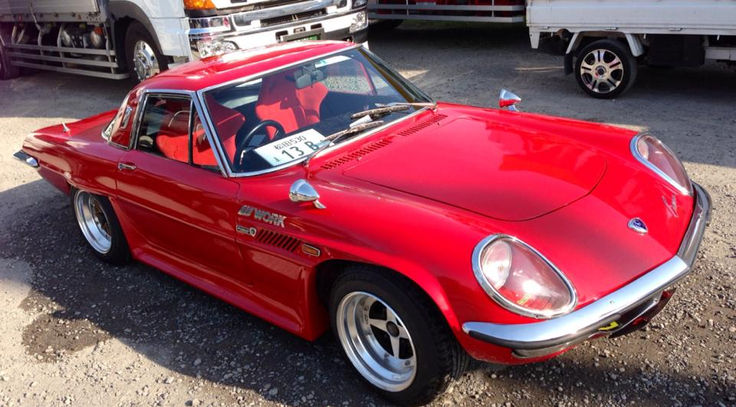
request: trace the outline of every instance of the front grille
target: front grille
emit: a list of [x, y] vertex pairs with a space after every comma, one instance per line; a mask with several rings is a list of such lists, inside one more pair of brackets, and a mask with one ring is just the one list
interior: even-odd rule
[[266, 19], [261, 20], [261, 26], [265, 27], [284, 24], [284, 23], [297, 22], [311, 19], [327, 15], [326, 9], [315, 10], [306, 12], [282, 16]]

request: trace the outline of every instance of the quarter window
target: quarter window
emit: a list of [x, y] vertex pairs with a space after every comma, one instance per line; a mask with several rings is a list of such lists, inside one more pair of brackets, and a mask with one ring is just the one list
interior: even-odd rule
[[214, 153], [207, 138], [200, 118], [188, 97], [176, 95], [149, 95], [146, 100], [139, 128], [136, 149], [166, 158], [217, 172], [219, 172]]

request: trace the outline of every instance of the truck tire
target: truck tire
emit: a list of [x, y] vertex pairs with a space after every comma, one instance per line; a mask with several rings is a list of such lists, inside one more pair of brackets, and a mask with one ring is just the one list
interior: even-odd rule
[[637, 73], [637, 61], [626, 46], [618, 41], [609, 39], [602, 39], [590, 43], [578, 52], [574, 68], [574, 73], [579, 86], [589, 95], [595, 98], [606, 99], [615, 98], [630, 88], [635, 81]]
[[403, 20], [397, 19], [388, 19], [384, 20], [370, 20], [369, 31], [376, 33], [384, 31], [388, 31], [392, 30], [396, 28], [403, 23]]
[[156, 43], [143, 25], [138, 22], [134, 22], [128, 27], [125, 38], [125, 50], [126, 62], [133, 81], [137, 83], [149, 78], [167, 69], [168, 65], [165, 57], [158, 48]]
[[0, 80], [5, 80], [12, 79], [18, 77], [20, 73], [18, 67], [12, 66], [7, 55], [7, 50], [0, 44]]

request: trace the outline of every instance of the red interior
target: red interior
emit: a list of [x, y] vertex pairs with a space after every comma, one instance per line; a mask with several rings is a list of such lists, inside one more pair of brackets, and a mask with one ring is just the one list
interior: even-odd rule
[[[158, 134], [155, 139], [156, 145], [165, 157], [182, 162], [189, 162], [188, 140], [189, 118], [188, 112], [172, 112], [165, 116]], [[210, 98], [208, 104], [212, 119], [218, 131], [218, 135], [229, 158], [235, 157], [236, 149], [236, 134], [246, 119], [242, 114], [235, 110], [224, 107]], [[197, 165], [208, 166], [217, 166], [214, 155], [199, 118], [195, 118], [192, 145], [192, 162]]]
[[[281, 124], [287, 133], [291, 132], [319, 121], [320, 106], [328, 91], [324, 84], [318, 82], [301, 89], [297, 89], [293, 80], [293, 72], [287, 72], [267, 77], [263, 79], [258, 101], [255, 110], [259, 120], [273, 120]], [[275, 128], [267, 127], [267, 134], [272, 138], [275, 132]]]

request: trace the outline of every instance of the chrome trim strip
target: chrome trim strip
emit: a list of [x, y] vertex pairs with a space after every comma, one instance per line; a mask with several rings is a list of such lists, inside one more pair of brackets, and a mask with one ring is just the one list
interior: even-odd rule
[[[483, 289], [492, 299], [505, 308], [515, 313], [522, 315], [540, 319], [548, 319], [569, 313], [574, 308], [577, 303], [577, 294], [572, 284], [564, 274], [550, 261], [537, 250], [525, 242], [515, 237], [503, 234], [495, 234], [487, 237], [477, 244], [473, 251], [472, 258], [472, 266], [475, 277]], [[488, 282], [482, 270], [481, 263], [481, 256], [486, 247], [499, 240], [507, 240], [522, 245], [527, 248], [542, 259], [561, 279], [568, 289], [572, 301], [564, 308], [555, 312], [535, 312], [527, 308], [514, 303], [503, 296]]]
[[638, 141], [643, 137], [648, 136], [652, 138], [674, 158], [675, 158], [685, 172], [684, 167], [678, 157], [660, 140], [655, 137], [650, 135], [647, 133], [640, 133], [633, 137], [630, 143], [630, 150], [633, 156], [641, 163], [654, 172], [683, 194], [691, 196], [693, 195], [692, 186], [692, 181], [689, 189], [679, 184], [673, 179], [671, 177], [655, 166], [640, 154], [637, 148]]
[[586, 306], [561, 317], [538, 322], [519, 324], [501, 324], [482, 322], [465, 322], [462, 327], [465, 333], [477, 339], [516, 350], [537, 350], [549, 348], [549, 354], [562, 349], [559, 345], [569, 344], [586, 339], [592, 334], [597, 332], [598, 328], [618, 319], [624, 314], [679, 280], [689, 273], [710, 215], [711, 203], [710, 198], [706, 191], [697, 184], [693, 183], [696, 192], [694, 208], [690, 223], [676, 256], [625, 286]]
[[22, 151], [17, 151], [17, 152], [13, 154], [14, 158], [15, 158], [34, 168], [38, 168], [39, 164], [37, 160], [31, 156]]

